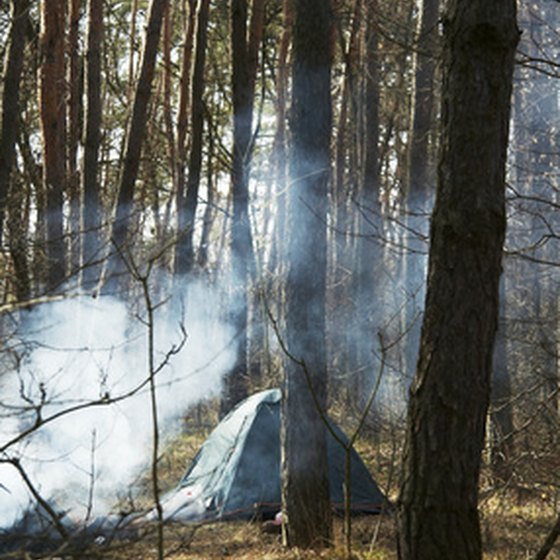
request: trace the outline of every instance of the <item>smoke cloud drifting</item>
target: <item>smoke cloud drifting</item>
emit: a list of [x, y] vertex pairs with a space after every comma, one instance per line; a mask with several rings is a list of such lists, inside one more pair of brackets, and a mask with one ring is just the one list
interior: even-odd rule
[[[136, 476], [148, 465], [152, 448], [152, 423], [149, 388], [146, 382], [149, 376], [146, 315], [140, 303], [136, 314], [116, 299], [83, 297], [40, 306], [26, 316], [25, 345], [19, 345], [17, 367], [0, 375], [0, 450], [0, 495], [0, 527], [9, 527], [19, 518], [33, 500], [17, 469], [6, 460], [17, 459], [43, 498], [54, 501], [60, 509], [71, 510], [73, 519], [106, 514], [122, 495], [126, 495]], [[219, 300], [215, 293], [200, 285], [191, 285], [185, 297], [176, 298], [155, 310], [155, 367], [165, 364], [156, 375], [160, 431], [165, 437], [179, 428], [177, 420], [187, 407], [218, 390], [223, 375], [232, 362], [235, 348], [233, 331], [219, 319]], [[41, 421], [72, 407], [101, 399], [116, 400], [113, 404], [85, 408], [44, 424], [20, 441], [6, 447], [17, 436]], [[132, 392], [133, 396], [120, 400], [121, 396]], [[187, 300], [189, 309], [183, 314]]]

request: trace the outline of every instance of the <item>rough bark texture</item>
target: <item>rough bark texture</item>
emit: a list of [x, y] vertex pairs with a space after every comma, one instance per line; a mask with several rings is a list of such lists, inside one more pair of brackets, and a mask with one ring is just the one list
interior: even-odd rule
[[25, 43], [25, 32], [28, 21], [29, 0], [12, 0], [12, 26], [10, 30], [9, 41], [4, 68], [3, 81], [2, 113], [0, 135], [0, 245], [3, 245], [4, 217], [5, 217], [7, 196], [10, 189], [10, 179], [15, 157], [15, 150], [17, 134], [19, 125], [20, 105], [19, 101], [20, 95], [20, 85], [22, 73]]
[[294, 4], [292, 111], [290, 121], [291, 133], [290, 165], [288, 262], [289, 266], [286, 296], [286, 340], [291, 357], [285, 359], [285, 390], [282, 419], [282, 496], [285, 521], [283, 528], [284, 543], [289, 546], [312, 547], [327, 545], [331, 538], [331, 519], [328, 484], [325, 429], [314, 402], [313, 392], [319, 405], [324, 408], [326, 403], [325, 290], [327, 267], [326, 236], [327, 198], [329, 178], [331, 126], [332, 121], [330, 89], [331, 37], [332, 15], [330, 2], [326, 0], [296, 0]]
[[102, 110], [101, 99], [101, 50], [103, 31], [103, 0], [89, 0], [88, 7], [88, 29], [85, 76], [86, 98], [85, 131], [84, 153], [82, 179], [83, 201], [83, 217], [84, 237], [82, 261], [83, 271], [83, 283], [86, 289], [97, 283], [100, 269], [100, 198], [98, 174], [98, 162], [101, 137]]
[[131, 226], [133, 222], [133, 210], [134, 188], [139, 168], [142, 148], [148, 116], [148, 109], [152, 91], [152, 87], [164, 13], [170, 0], [152, 0], [149, 9], [145, 39], [139, 73], [135, 91], [130, 122], [127, 132], [123, 166], [119, 186], [115, 219], [113, 225], [111, 239], [113, 246], [113, 252], [108, 262], [106, 292], [114, 292], [118, 287], [117, 282], [119, 278], [126, 270], [123, 263], [130, 251], [129, 245], [132, 240]]
[[493, 343], [497, 325], [502, 250], [505, 228], [504, 188], [506, 154], [514, 53], [518, 38], [515, 1], [454, 0], [449, 3], [444, 25], [444, 77], [442, 97], [442, 125], [437, 197], [432, 222], [428, 285], [418, 368], [411, 392], [399, 506], [399, 543], [401, 560], [481, 559], [481, 540], [477, 507], [480, 460], [490, 388]]
[[178, 238], [174, 261], [175, 272], [180, 273], [186, 259], [181, 256], [188, 250], [184, 246], [188, 243], [184, 238], [187, 233], [184, 228], [188, 221], [185, 202], [186, 192], [186, 166], [188, 150], [187, 141], [187, 136], [189, 121], [189, 114], [192, 115], [191, 104], [191, 83], [192, 61], [197, 14], [197, 0], [185, 0], [183, 9], [186, 13], [188, 5], [188, 16], [184, 16], [183, 31], [185, 37], [182, 51], [181, 74], [176, 131], [175, 163], [176, 169], [173, 175], [175, 182], [175, 200], [177, 211], [177, 222]]
[[40, 109], [42, 128], [44, 163], [43, 164], [43, 180], [46, 202], [46, 248], [47, 272], [47, 289], [52, 290], [58, 288], [65, 279], [66, 271], [66, 253], [64, 239], [64, 219], [63, 212], [65, 181], [65, 138], [66, 134], [65, 101], [65, 0], [43, 0], [41, 8], [41, 52], [42, 62], [40, 72]]

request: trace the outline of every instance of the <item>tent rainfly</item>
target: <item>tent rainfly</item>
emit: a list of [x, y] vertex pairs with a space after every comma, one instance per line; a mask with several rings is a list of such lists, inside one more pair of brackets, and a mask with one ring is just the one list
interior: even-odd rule
[[[170, 521], [190, 521], [240, 519], [258, 516], [265, 518], [272, 516], [280, 510], [281, 492], [280, 467], [280, 410], [281, 390], [271, 389], [254, 394], [236, 406], [213, 431], [202, 446], [177, 488], [162, 498], [164, 518]], [[378, 513], [387, 502], [357, 452], [351, 449], [351, 513]], [[345, 450], [327, 431], [329, 476], [331, 501], [336, 510], [342, 511], [344, 506], [343, 493]], [[335, 424], [331, 423], [338, 436], [348, 441], [342, 432]]]

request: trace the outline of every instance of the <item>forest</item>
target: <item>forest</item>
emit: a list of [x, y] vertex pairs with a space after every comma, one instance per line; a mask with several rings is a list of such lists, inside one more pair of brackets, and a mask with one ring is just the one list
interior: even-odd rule
[[[0, 1], [0, 558], [345, 558], [406, 560], [560, 558], [560, 359], [559, 169], [560, 165], [560, 3], [556, 0], [23, 0]], [[213, 427], [248, 396], [281, 387], [281, 498], [278, 534], [267, 533], [262, 522], [168, 523], [162, 503]], [[387, 501], [378, 516], [351, 516], [350, 449], [358, 450]], [[329, 494], [328, 439], [333, 432], [331, 417], [350, 438], [338, 441], [346, 453], [343, 511], [334, 511]], [[118, 518], [109, 538], [98, 521]]]

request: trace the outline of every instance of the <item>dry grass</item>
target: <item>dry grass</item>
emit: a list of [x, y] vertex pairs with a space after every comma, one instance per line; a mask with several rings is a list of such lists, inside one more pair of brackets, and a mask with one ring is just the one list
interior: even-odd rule
[[[306, 559], [337, 560], [345, 558], [341, 519], [335, 520], [335, 535], [332, 547], [320, 553], [305, 551], [288, 551], [282, 547], [280, 536], [263, 532], [261, 523], [221, 522], [199, 526], [179, 525], [166, 527], [166, 558], [173, 560], [207, 560], [235, 558], [241, 560], [301, 560]], [[496, 492], [490, 488], [484, 489], [481, 510], [481, 524], [486, 560], [525, 560], [533, 558], [546, 536], [557, 514], [557, 492], [551, 487], [549, 492], [536, 491], [529, 486], [527, 491]], [[396, 535], [394, 518], [388, 514], [381, 517], [369, 516], [353, 519], [353, 549], [356, 560], [396, 560]], [[382, 489], [392, 499], [396, 498], [399, 460], [399, 433], [375, 434], [376, 444], [366, 437], [357, 442], [358, 450]], [[187, 432], [169, 443], [161, 460], [161, 484], [163, 489], [170, 489], [177, 483], [207, 435], [211, 422], [206, 429], [196, 430], [192, 424]], [[148, 534], [141, 542], [118, 545], [103, 556], [117, 560], [132, 558], [150, 560], [157, 557], [153, 540]], [[549, 555], [548, 560], [560, 560], [560, 544]]]
[[[560, 499], [560, 493], [554, 479], [546, 488], [533, 486], [526, 481], [535, 479], [533, 471], [536, 465], [530, 464], [531, 470], [517, 464], [519, 471], [518, 479], [524, 482], [523, 488], [517, 487], [508, 491], [497, 492], [492, 486], [489, 468], [483, 469], [483, 483], [481, 511], [481, 523], [485, 560], [523, 560], [532, 559], [544, 540], [557, 515]], [[212, 560], [225, 559], [252, 560], [341, 560], [346, 558], [341, 520], [336, 518], [334, 541], [331, 548], [320, 552], [286, 550], [282, 547], [280, 535], [264, 532], [260, 522], [219, 522], [202, 525], [174, 525], [165, 527], [166, 559], [171, 560]], [[218, 419], [210, 406], [203, 414], [202, 423], [200, 416], [187, 423], [185, 433], [167, 443], [160, 459], [160, 487], [165, 492], [176, 485]], [[397, 427], [388, 431], [367, 433], [357, 443], [358, 450], [384, 492], [393, 501], [396, 497], [402, 432]], [[393, 515], [357, 517], [353, 521], [353, 550], [355, 560], [392, 560], [397, 558], [395, 521]], [[155, 535], [145, 534], [141, 539], [131, 542], [116, 542], [108, 549], [102, 548], [95, 551], [91, 557], [119, 560], [127, 559], [150, 560], [157, 558]], [[150, 504], [151, 483], [148, 473], [141, 475], [139, 503]], [[560, 543], [549, 555], [548, 560], [560, 560]], [[344, 415], [337, 419], [344, 429], [351, 430], [351, 426], [345, 426]], [[547, 465], [546, 472], [555, 474], [556, 470]], [[543, 481], [545, 473], [539, 473], [539, 479]]]
[[[320, 552], [287, 550], [282, 547], [280, 535], [264, 533], [259, 522], [220, 522], [199, 526], [171, 526], [166, 528], [166, 558], [170, 560], [223, 560], [228, 559], [247, 560], [342, 560], [346, 558], [343, 546], [342, 523], [338, 518], [335, 522], [335, 536], [332, 548]], [[544, 506], [537, 499], [516, 506], [510, 498], [492, 498], [485, 503], [481, 513], [484, 544], [484, 560], [531, 560], [543, 541], [555, 515], [549, 505]], [[396, 539], [394, 519], [388, 515], [382, 517], [368, 516], [353, 519], [353, 550], [355, 560], [395, 560], [397, 556], [395, 545]], [[119, 545], [104, 556], [113, 560], [121, 560], [132, 558], [143, 560], [151, 560], [157, 557], [153, 539], [149, 534], [138, 543], [128, 543], [123, 547]], [[560, 560], [560, 544], [547, 557], [551, 560]]]
[[[167, 527], [166, 532], [166, 558], [173, 560], [213, 560], [233, 558], [241, 560], [302, 560], [306, 559], [337, 560], [346, 558], [342, 545], [342, 524], [338, 519], [335, 523], [335, 540], [332, 547], [321, 552], [287, 550], [282, 547], [280, 535], [265, 533], [260, 523], [234, 522], [220, 522], [196, 527], [183, 526]], [[393, 522], [389, 517], [372, 517], [357, 518], [354, 523], [354, 548], [356, 560], [386, 560], [395, 558]], [[123, 560], [127, 558], [136, 558], [146, 560], [156, 559], [157, 555], [151, 538], [147, 537], [140, 542], [115, 548], [105, 556], [114, 560]]]
[[[507, 495], [491, 497], [481, 508], [481, 524], [484, 542], [485, 558], [493, 560], [517, 560], [533, 558], [545, 539], [557, 515], [554, 506], [543, 496], [533, 496], [528, 500], [522, 497], [521, 502], [515, 492]], [[547, 560], [560, 560], [560, 542], [549, 555]]]

